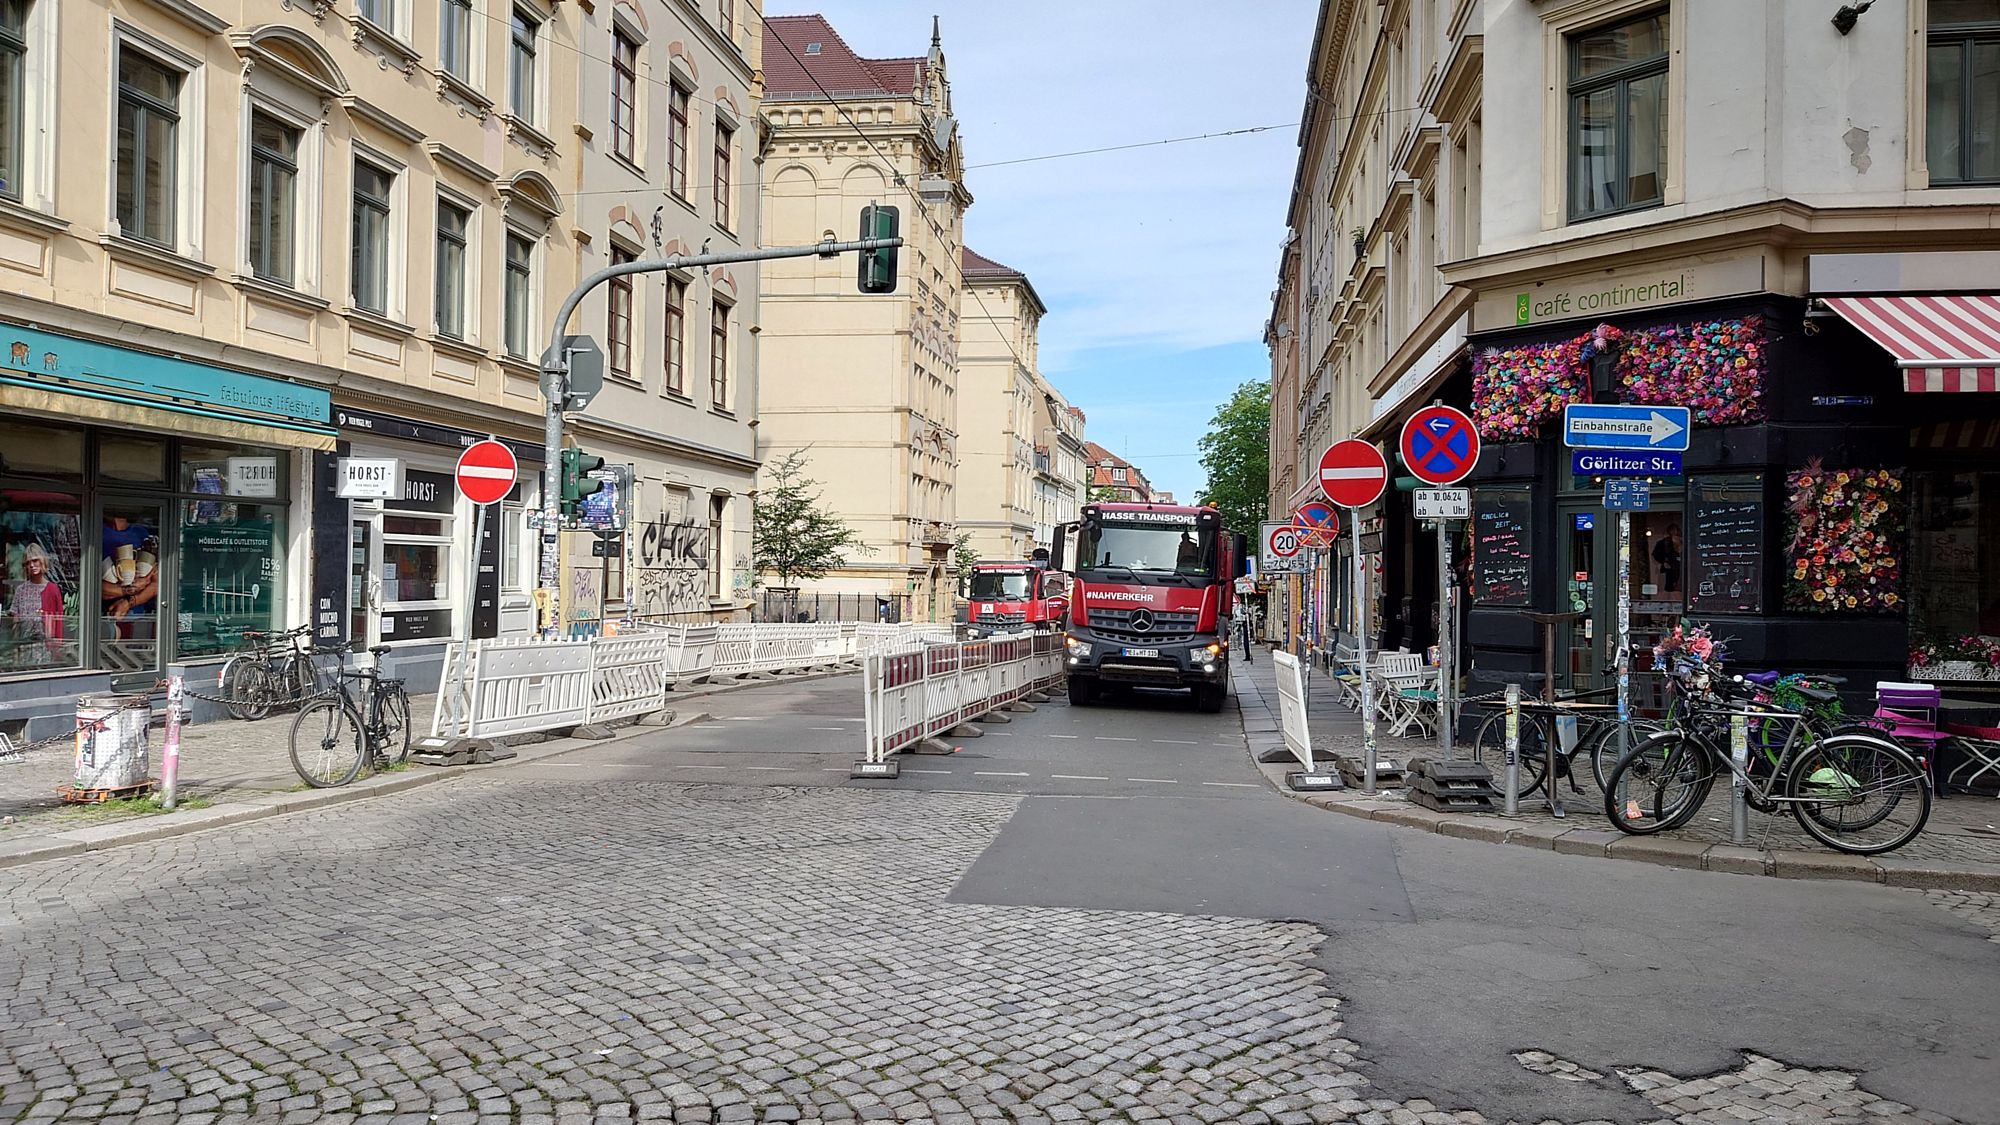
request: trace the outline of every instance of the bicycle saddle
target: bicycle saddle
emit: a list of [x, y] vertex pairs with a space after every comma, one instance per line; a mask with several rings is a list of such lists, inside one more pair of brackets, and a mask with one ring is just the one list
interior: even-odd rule
[[1741, 677], [1744, 681], [1764, 686], [1774, 685], [1783, 676], [1777, 669], [1759, 672], [1744, 673]]
[[390, 652], [390, 646], [384, 645], [377, 645], [369, 647], [368, 651], [370, 654], [378, 657]]
[[1839, 697], [1839, 693], [1831, 688], [1803, 685], [1796, 685], [1792, 688], [1797, 694], [1806, 699], [1821, 703], [1828, 703], [1836, 701]]

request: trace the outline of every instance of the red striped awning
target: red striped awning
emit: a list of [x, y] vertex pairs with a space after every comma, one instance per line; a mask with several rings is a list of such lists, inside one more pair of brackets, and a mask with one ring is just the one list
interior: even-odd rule
[[1907, 392], [2000, 392], [2000, 295], [1927, 295], [1923, 296], [1823, 297], [1824, 304], [1890, 352], [1903, 370]]

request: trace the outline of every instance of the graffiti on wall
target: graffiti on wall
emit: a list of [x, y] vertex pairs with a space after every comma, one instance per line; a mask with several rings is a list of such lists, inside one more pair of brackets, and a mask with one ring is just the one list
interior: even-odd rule
[[691, 523], [671, 523], [661, 516], [640, 527], [633, 543], [635, 611], [642, 615], [665, 614], [708, 609], [707, 580], [710, 544], [708, 528]]

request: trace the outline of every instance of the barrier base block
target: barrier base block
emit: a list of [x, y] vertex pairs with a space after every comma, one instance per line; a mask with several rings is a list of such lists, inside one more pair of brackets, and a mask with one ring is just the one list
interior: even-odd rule
[[957, 748], [939, 739], [933, 738], [927, 738], [909, 748], [909, 753], [936, 756], [950, 755], [957, 752]]
[[413, 740], [410, 760], [420, 764], [439, 766], [463, 765], [470, 761], [469, 739], [431, 736]]
[[575, 727], [570, 733], [570, 737], [589, 740], [604, 740], [616, 737], [615, 731], [607, 725], [594, 723], [587, 723]]
[[1042, 704], [1050, 702], [1051, 698], [1047, 693], [1039, 691], [1034, 691], [1025, 696], [1025, 700], [1029, 703], [1034, 704]]
[[668, 709], [648, 713], [638, 718], [637, 725], [642, 726], [655, 726], [664, 727], [673, 725], [676, 718], [676, 711]]
[[1292, 772], [1286, 775], [1286, 781], [1289, 788], [1295, 792], [1344, 790], [1345, 786], [1339, 774]]
[[1038, 710], [1032, 702], [1017, 701], [1004, 705], [1001, 710], [1013, 713], [1033, 713]]
[[978, 723], [995, 724], [1004, 724], [1013, 722], [1011, 716], [1002, 712], [1002, 710], [995, 710], [976, 717], [973, 721]]
[[891, 780], [899, 778], [899, 762], [893, 759], [881, 762], [857, 762], [850, 771], [850, 779], [883, 779]]
[[472, 764], [488, 764], [518, 758], [518, 751], [503, 744], [487, 740], [473, 740], [472, 753]]
[[1289, 761], [1297, 761], [1297, 756], [1286, 746], [1282, 742], [1257, 754], [1257, 761], [1264, 764], [1273, 764]]
[[983, 736], [984, 731], [968, 723], [962, 723], [946, 732], [953, 737], [964, 738], [977, 738]]

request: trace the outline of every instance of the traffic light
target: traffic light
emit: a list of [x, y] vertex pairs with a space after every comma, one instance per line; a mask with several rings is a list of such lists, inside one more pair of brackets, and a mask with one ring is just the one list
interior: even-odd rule
[[[867, 294], [886, 294], [895, 292], [897, 281], [898, 250], [895, 246], [859, 252], [858, 283], [860, 292]], [[899, 238], [899, 213], [897, 207], [870, 203], [861, 210], [860, 240]]]
[[604, 481], [591, 478], [588, 474], [603, 467], [606, 461], [603, 457], [591, 455], [578, 448], [568, 448], [561, 451], [561, 513], [565, 520], [572, 520], [578, 517], [582, 500], [603, 488]]

